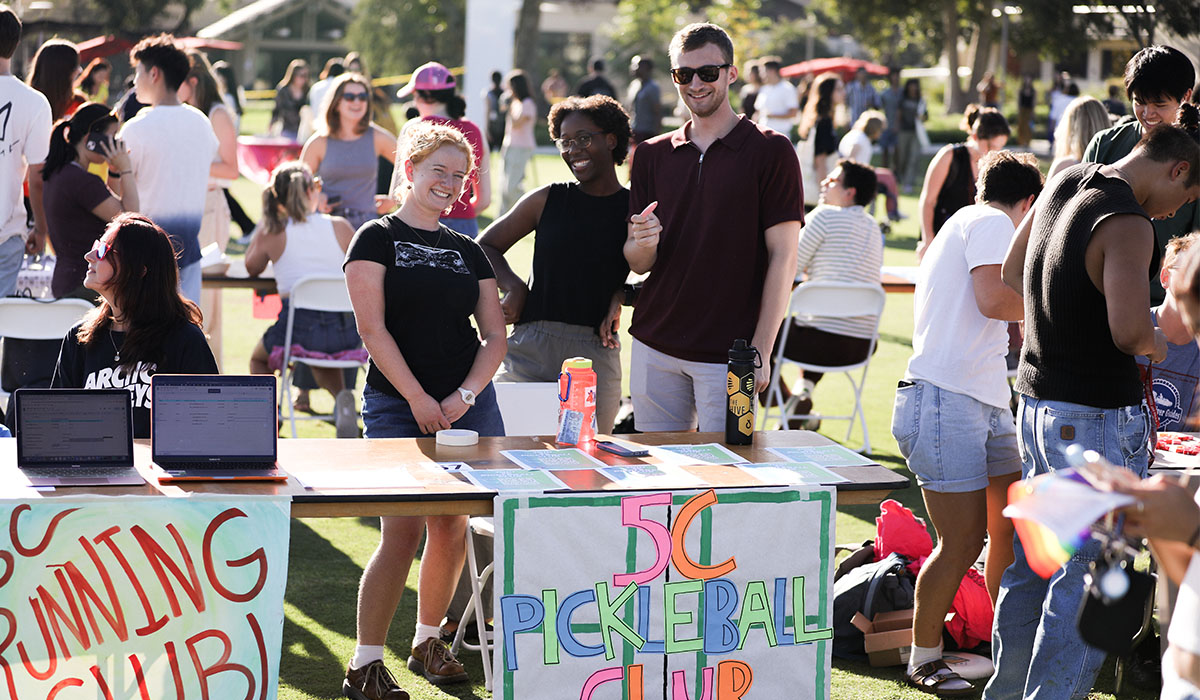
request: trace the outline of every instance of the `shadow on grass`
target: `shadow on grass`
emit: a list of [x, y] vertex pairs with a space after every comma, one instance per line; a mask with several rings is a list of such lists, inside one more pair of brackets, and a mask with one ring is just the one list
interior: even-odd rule
[[[355, 610], [358, 585], [363, 570], [335, 545], [309, 527], [301, 519], [292, 519], [291, 544], [289, 554], [289, 571], [286, 600], [324, 628], [351, 638], [355, 637]], [[291, 643], [285, 632], [284, 645]]]

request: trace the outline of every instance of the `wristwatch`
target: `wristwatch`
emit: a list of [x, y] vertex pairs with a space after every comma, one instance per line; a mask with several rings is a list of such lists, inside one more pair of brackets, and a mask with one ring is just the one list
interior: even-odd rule
[[457, 390], [461, 396], [462, 400], [466, 405], [471, 406], [475, 405], [476, 397], [475, 393], [463, 387], [459, 387]]

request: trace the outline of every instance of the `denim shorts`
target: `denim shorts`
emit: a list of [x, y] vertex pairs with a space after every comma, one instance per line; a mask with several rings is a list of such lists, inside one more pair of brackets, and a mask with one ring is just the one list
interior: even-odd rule
[[[376, 389], [368, 383], [364, 388], [362, 415], [364, 426], [364, 438], [377, 438], [428, 437], [420, 428], [412, 413], [409, 403], [403, 397], [394, 397]], [[452, 424], [452, 428], [474, 430], [482, 437], [502, 437], [506, 434], [493, 386], [491, 382], [477, 395], [475, 404], [457, 421]]]
[[[331, 312], [306, 309], [297, 309], [294, 317], [292, 344], [300, 346], [310, 351], [330, 354], [345, 350], [353, 349], [361, 346], [361, 340], [358, 334], [353, 313], [347, 312]], [[283, 346], [285, 340], [289, 303], [289, 299], [285, 298], [281, 300], [281, 308], [278, 319], [264, 334], [262, 338], [264, 345], [269, 354], [275, 347]]]
[[453, 231], [474, 239], [478, 238], [479, 232], [478, 222], [476, 218], [457, 218], [443, 217], [438, 221]]
[[960, 493], [983, 490], [989, 485], [989, 478], [1019, 472], [1021, 465], [1017, 444], [1016, 426], [1011, 410], [988, 405], [966, 395], [949, 391], [920, 379], [901, 383], [896, 393], [892, 423], [892, 432], [920, 487], [933, 492]]

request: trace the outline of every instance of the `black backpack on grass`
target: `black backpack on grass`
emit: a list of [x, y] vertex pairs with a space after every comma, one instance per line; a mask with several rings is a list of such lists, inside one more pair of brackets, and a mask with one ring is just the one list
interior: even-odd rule
[[898, 553], [891, 553], [882, 560], [861, 565], [847, 572], [835, 581], [833, 613], [834, 638], [832, 653], [834, 657], [861, 660], [866, 658], [863, 632], [850, 622], [859, 611], [870, 620], [878, 613], [914, 608], [915, 577], [907, 569], [909, 561]]

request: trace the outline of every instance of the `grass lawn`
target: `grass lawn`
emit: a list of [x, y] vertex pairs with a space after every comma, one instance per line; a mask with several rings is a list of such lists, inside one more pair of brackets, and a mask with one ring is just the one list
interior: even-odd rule
[[[293, 519], [279, 696], [288, 700], [340, 697], [340, 685], [347, 661], [353, 652], [355, 605], [358, 578], [378, 540], [378, 520], [374, 518]], [[863, 398], [876, 461], [911, 478], [890, 434], [890, 419], [894, 387], [903, 374], [912, 347], [912, 295], [890, 294], [881, 324], [880, 348], [872, 361]], [[415, 619], [416, 569], [414, 565], [389, 640], [387, 664], [414, 698], [487, 698], [478, 654], [463, 651], [462, 659], [471, 675], [471, 683], [441, 690], [410, 674], [404, 667]], [[271, 321], [251, 318], [251, 291], [227, 289], [224, 293], [224, 371], [245, 372], [250, 351]], [[879, 669], [835, 660], [832, 681], [834, 698], [926, 698], [931, 697], [902, 684], [900, 667]], [[901, 198], [901, 210], [910, 217], [893, 228], [886, 245], [884, 260], [887, 265], [914, 265], [915, 259], [917, 199], [913, 196]], [[838, 509], [836, 540], [843, 543], [861, 542], [874, 536], [875, 506], [847, 506]], [[815, 394], [816, 409], [827, 414], [849, 414], [853, 399], [843, 374], [823, 380]], [[526, 183], [532, 185], [569, 179], [569, 171], [558, 157], [538, 155]], [[261, 191], [243, 178], [234, 185], [234, 194], [257, 221]], [[517, 272], [528, 271], [532, 253], [531, 236], [515, 247], [510, 254]], [[892, 495], [922, 517], [925, 513], [919, 490], [913, 486]], [[334, 437], [333, 427], [319, 422], [307, 422], [301, 428], [302, 437]], [[1113, 671], [1111, 662], [1102, 672], [1094, 698], [1111, 698]], [[844, 439], [846, 422], [825, 423], [820, 432], [836, 440]], [[326, 393], [313, 392], [314, 407], [328, 410], [333, 402]], [[623, 355], [628, 352], [628, 338], [624, 332], [631, 311], [627, 308], [622, 323]], [[248, 134], [260, 119], [252, 112], [242, 125]], [[1158, 693], [1130, 694], [1127, 690], [1122, 697], [1156, 697]], [[849, 444], [856, 446], [862, 441], [856, 428]], [[488, 221], [496, 214], [494, 205], [483, 218]], [[499, 159], [494, 159], [492, 172], [498, 172]]]

